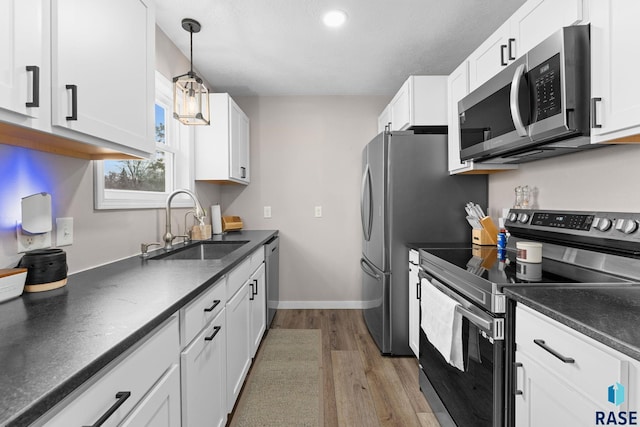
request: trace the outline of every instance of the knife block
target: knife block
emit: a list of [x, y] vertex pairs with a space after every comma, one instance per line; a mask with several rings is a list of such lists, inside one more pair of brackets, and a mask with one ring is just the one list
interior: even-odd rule
[[490, 216], [487, 216], [479, 220], [483, 228], [479, 229], [472, 229], [472, 243], [478, 245], [497, 245], [497, 239], [498, 231]]

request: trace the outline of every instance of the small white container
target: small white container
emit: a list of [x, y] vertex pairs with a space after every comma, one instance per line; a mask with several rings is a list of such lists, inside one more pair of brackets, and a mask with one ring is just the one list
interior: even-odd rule
[[516, 247], [517, 251], [516, 260], [518, 261], [530, 263], [542, 263], [542, 243], [536, 242], [529, 242], [525, 241], [523, 242], [516, 242]]
[[10, 269], [0, 269], [0, 302], [3, 302], [21, 295], [23, 292], [27, 274], [27, 268], [12, 268]]

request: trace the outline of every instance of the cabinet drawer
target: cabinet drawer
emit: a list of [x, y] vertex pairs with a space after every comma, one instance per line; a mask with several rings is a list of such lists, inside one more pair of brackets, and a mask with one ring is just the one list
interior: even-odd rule
[[200, 296], [184, 308], [180, 310], [180, 315], [181, 349], [190, 343], [193, 339], [222, 309], [226, 302], [226, 283], [227, 277], [219, 280], [209, 288]]
[[113, 407], [117, 402], [116, 395], [125, 392], [131, 393], [128, 398], [119, 398], [123, 402], [104, 423], [103, 426], [115, 426], [122, 422], [128, 414], [172, 365], [178, 363], [179, 353], [179, 336], [177, 315], [173, 317], [153, 332], [133, 350], [126, 355], [115, 360], [97, 374], [95, 380], [91, 379], [86, 386], [82, 386], [66, 399], [57, 407], [53, 411], [60, 410], [44, 425], [65, 427], [73, 425], [92, 425]]
[[[550, 318], [519, 304], [516, 309], [516, 361], [519, 354], [524, 354], [536, 361], [575, 389], [597, 402], [601, 401], [609, 386], [616, 382], [628, 386], [628, 362], [613, 350], [578, 332]], [[558, 357], [553, 355], [550, 351], [555, 351], [559, 356], [573, 359], [573, 363], [569, 361], [564, 362]], [[547, 346], [548, 350], [542, 347]]]
[[261, 246], [248, 256], [241, 264], [236, 267], [229, 273], [227, 281], [227, 299], [231, 299], [247, 280], [251, 275], [260, 265], [264, 260], [264, 247]]

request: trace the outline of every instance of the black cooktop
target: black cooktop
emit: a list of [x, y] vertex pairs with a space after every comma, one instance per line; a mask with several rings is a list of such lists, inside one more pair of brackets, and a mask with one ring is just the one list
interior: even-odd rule
[[474, 245], [469, 247], [443, 248], [420, 248], [424, 251], [450, 264], [498, 285], [504, 285], [520, 283], [540, 284], [557, 283], [610, 283], [625, 282], [625, 280], [614, 276], [549, 259], [544, 258], [541, 264], [522, 263], [516, 260], [516, 250], [508, 249], [501, 253], [493, 246], [480, 246]]

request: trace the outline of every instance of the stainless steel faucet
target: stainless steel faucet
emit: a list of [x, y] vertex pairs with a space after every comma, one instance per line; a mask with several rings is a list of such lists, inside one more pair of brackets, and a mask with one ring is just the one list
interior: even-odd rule
[[164, 245], [164, 249], [171, 249], [173, 239], [180, 236], [172, 235], [171, 228], [171, 204], [172, 200], [177, 194], [184, 193], [191, 197], [195, 205], [195, 211], [194, 215], [199, 222], [203, 223], [207, 213], [202, 208], [200, 203], [194, 193], [186, 189], [177, 189], [168, 196], [166, 204], [166, 231], [163, 237]]

